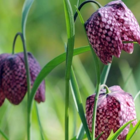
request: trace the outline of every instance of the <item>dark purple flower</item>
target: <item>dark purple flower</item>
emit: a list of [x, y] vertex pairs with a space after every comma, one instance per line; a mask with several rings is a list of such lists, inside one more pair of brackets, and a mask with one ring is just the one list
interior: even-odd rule
[[[119, 86], [113, 86], [108, 89], [112, 92], [107, 94], [104, 92], [106, 92], [105, 90], [101, 90], [99, 96], [99, 98], [97, 106], [96, 125], [95, 132], [96, 137], [102, 132], [104, 132], [100, 138], [99, 140], [106, 140], [110, 134], [111, 130], [112, 130], [115, 132], [123, 125], [127, 122], [131, 120], [136, 119], [136, 114], [134, 102], [132, 96], [128, 93], [124, 92]], [[86, 105], [86, 118], [89, 129], [92, 131], [92, 123], [93, 109], [95, 94], [93, 94], [87, 98]], [[118, 140], [125, 140], [125, 138], [129, 130], [129, 126], [127, 126], [118, 137]], [[132, 122], [133, 126], [135, 126], [137, 122], [136, 120]]]
[[95, 51], [97, 55], [104, 64], [107, 64], [112, 62], [112, 56], [120, 57], [121, 51], [122, 50], [126, 51], [128, 53], [132, 53], [133, 51], [133, 43], [130, 43], [124, 44], [123, 41], [135, 41], [139, 43], [140, 45], [140, 28], [138, 23], [136, 19], [133, 14], [121, 0], [117, 0], [109, 3], [103, 7], [99, 9], [94, 13], [92, 15], [87, 21], [85, 24], [85, 26], [88, 38], [91, 45]]
[[[10, 54], [4, 54], [0, 55], [0, 82], [0, 96], [2, 96], [2, 95], [6, 98], [12, 103], [15, 104], [15, 105], [20, 103], [23, 99], [27, 91], [27, 81], [25, 65], [24, 59], [24, 55], [23, 53], [19, 53], [17, 54], [12, 55]], [[31, 79], [31, 88], [37, 76], [41, 69], [39, 64], [36, 60], [32, 55], [31, 53], [28, 53], [28, 60], [30, 73]], [[45, 82], [43, 81], [39, 87], [37, 91], [35, 96], [35, 100], [40, 103], [45, 101]], [[2, 104], [0, 101], [0, 105], [2, 105], [3, 101]]]
[[[1, 83], [2, 85], [2, 80], [0, 80], [0, 107], [2, 105], [5, 99], [5, 96], [2, 90]], [[10, 55], [8, 54], [3, 54], [1, 55], [0, 56], [0, 79], [2, 79], [1, 68], [2, 65], [6, 57]]]

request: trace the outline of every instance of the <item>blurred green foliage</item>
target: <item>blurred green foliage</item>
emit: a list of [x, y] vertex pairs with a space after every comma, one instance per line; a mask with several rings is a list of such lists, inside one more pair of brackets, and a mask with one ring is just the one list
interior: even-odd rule
[[[31, 52], [36, 58], [40, 63], [42, 67], [48, 62], [55, 57], [60, 54], [64, 52], [64, 44], [67, 40], [66, 39], [66, 34], [65, 19], [63, 5], [63, 0], [59, 1], [53, 0], [49, 1], [47, 0], [43, 0], [39, 1], [35, 0], [32, 7], [27, 21], [26, 34], [26, 38], [27, 50]], [[54, 70], [51, 73], [46, 79], [46, 102], [38, 105], [40, 117], [46, 139], [51, 140], [58, 140], [64, 139], [64, 103], [65, 89], [64, 85], [65, 63], [63, 63]], [[114, 58], [110, 73], [107, 82], [107, 86], [119, 85], [134, 96], [140, 89], [140, 49], [139, 45], [135, 44], [134, 52], [131, 55], [124, 52], [122, 52], [120, 59]], [[0, 9], [0, 53], [12, 53], [12, 45], [14, 37], [17, 32], [21, 31], [21, 21], [22, 7], [25, 0], [13, 0], [15, 1], [7, 0], [1, 0]], [[26, 96], [23, 101], [20, 105], [16, 106], [12, 105], [6, 100], [2, 107], [0, 109], [0, 129], [6, 133], [10, 140], [26, 140]], [[86, 52], [88, 53], [82, 54], [78, 57], [74, 57], [73, 62], [74, 68], [80, 89], [80, 90], [84, 105], [88, 95], [94, 94], [95, 74], [94, 63], [92, 63], [92, 57], [91, 52]], [[80, 119], [75, 109], [73, 100], [71, 95], [70, 108], [70, 135], [71, 139], [75, 134], [77, 134], [80, 124]], [[76, 29], [75, 48], [77, 47], [84, 46], [88, 44], [82, 25], [80, 23], [79, 18], [77, 18], [76, 25]], [[36, 111], [34, 105], [32, 113], [32, 140], [38, 140], [41, 138], [39, 132], [39, 128], [37, 120]], [[131, 10], [134, 14], [140, 24], [140, 17], [139, 13], [140, 1], [136, 0], [131, 1], [129, 0], [123, 0], [126, 4]], [[91, 4], [87, 4], [81, 11], [85, 21], [86, 21], [95, 10]], [[18, 39], [16, 45], [16, 52], [22, 52], [22, 44], [20, 39]], [[140, 101], [140, 97], [136, 101], [136, 105], [138, 120], [140, 120], [140, 113], [139, 109]], [[97, 0], [103, 5], [104, 5], [111, 1], [108, 0]], [[73, 7], [73, 11], [75, 11], [74, 5], [76, 5], [76, 0], [70, 0]], [[133, 140], [139, 140], [140, 135], [137, 133]], [[3, 139], [0, 135], [0, 140], [4, 140]], [[101, 69], [103, 66], [101, 63]]]

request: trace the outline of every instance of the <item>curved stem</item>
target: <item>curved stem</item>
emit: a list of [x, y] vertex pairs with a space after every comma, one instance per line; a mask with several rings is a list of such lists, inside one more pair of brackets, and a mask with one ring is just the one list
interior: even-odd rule
[[30, 76], [29, 67], [27, 54], [25, 42], [24, 38], [22, 33], [18, 32], [15, 36], [13, 44], [13, 47], [12, 54], [14, 54], [15, 43], [18, 36], [20, 36], [23, 44], [24, 56], [25, 65], [27, 78], [27, 89], [28, 93], [27, 98], [27, 139], [30, 140], [30, 119], [31, 121], [29, 110], [29, 102], [30, 88]]
[[[97, 2], [93, 0], [89, 0], [84, 2], [78, 7], [79, 12], [80, 11], [82, 7], [86, 4], [90, 2], [95, 3], [100, 9], [102, 7], [101, 4], [100, 4]], [[74, 16], [74, 20], [75, 22], [78, 15], [77, 11]]]
[[103, 84], [102, 86], [101, 84], [101, 88], [105, 88], [106, 90], [106, 94], [107, 94], [111, 92], [107, 86], [108, 85]]
[[[90, 43], [89, 43], [93, 57], [95, 63], [95, 67], [96, 75], [97, 76], [96, 79], [96, 84], [97, 82], [96, 87], [96, 93], [94, 103], [93, 112], [92, 127], [92, 139], [95, 140], [95, 130], [96, 116], [97, 104], [99, 95], [100, 87], [100, 67], [99, 60], [96, 55], [93, 49], [92, 48]], [[75, 13], [74, 19], [75, 21], [77, 17], [77, 13], [79, 14], [81, 21], [81, 22], [84, 26], [84, 21], [79, 11], [82, 7], [83, 5], [89, 2], [95, 2], [93, 3], [98, 4], [99, 8], [102, 7], [95, 1], [87, 1], [83, 3], [79, 6], [79, 7], [76, 14]], [[89, 41], [87, 37], [88, 43]]]

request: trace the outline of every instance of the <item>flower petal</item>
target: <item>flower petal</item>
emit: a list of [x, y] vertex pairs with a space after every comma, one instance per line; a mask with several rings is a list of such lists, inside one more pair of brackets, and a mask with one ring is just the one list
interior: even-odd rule
[[2, 90], [2, 72], [1, 74], [2, 65], [4, 62], [5, 58], [9, 56], [9, 54], [1, 54], [0, 57], [0, 105], [1, 107], [4, 102], [5, 98], [5, 96]]
[[[35, 80], [41, 69], [40, 65], [39, 64], [36, 59], [35, 59], [31, 53], [28, 53], [28, 60], [30, 72], [31, 80], [31, 85], [32, 87]], [[45, 100], [45, 81], [43, 81], [40, 85], [36, 93], [35, 98], [35, 99], [38, 103], [46, 101]], [[22, 53], [17, 54], [19, 55], [19, 56], [23, 61], [24, 63], [24, 54]]]
[[12, 103], [16, 105], [20, 103], [25, 95], [27, 90], [26, 73], [25, 66], [24, 64], [19, 57], [15, 54], [16, 55], [10, 55], [6, 58], [5, 59], [4, 64], [3, 62], [1, 71], [2, 75], [2, 90], [5, 95], [6, 98]]

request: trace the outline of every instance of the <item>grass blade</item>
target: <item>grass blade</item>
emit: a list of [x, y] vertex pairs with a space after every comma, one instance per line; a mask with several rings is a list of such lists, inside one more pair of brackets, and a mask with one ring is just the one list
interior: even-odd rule
[[67, 37], [68, 43], [67, 41], [66, 60], [66, 66], [65, 81], [66, 79], [65, 86], [66, 93], [65, 96], [65, 140], [68, 140], [69, 138], [69, 111], [68, 113], [69, 107], [69, 84], [70, 74], [72, 61], [73, 55], [74, 44], [75, 34], [75, 29], [74, 20], [72, 8], [69, 0], [63, 0], [64, 4], [65, 19], [66, 21]]
[[[39, 86], [45, 77], [57, 66], [66, 60], [66, 53], [64, 53], [55, 58], [45, 65], [43, 69], [41, 70], [36, 79], [32, 88], [29, 101], [29, 111], [31, 115], [31, 110], [35, 94]], [[75, 49], [73, 55], [77, 55], [88, 51], [90, 50], [90, 47], [88, 46], [84, 46], [86, 47], [83, 47]]]
[[120, 134], [125, 128], [126, 127], [128, 127], [126, 126], [130, 124], [130, 123], [134, 121], [135, 120], [130, 120], [132, 121], [129, 121], [126, 123], [121, 127], [113, 134], [111, 134], [113, 135], [106, 140], [116, 140], [117, 138]]
[[140, 121], [135, 125], [134, 129], [133, 127], [131, 131], [130, 129], [130, 131], [127, 135], [126, 140], [130, 140], [133, 136], [139, 127], [140, 125]]
[[25, 36], [25, 30], [27, 18], [28, 14], [33, 2], [35, 1], [33, 0], [25, 0], [24, 7], [23, 5], [22, 18], [22, 31], [24, 39], [26, 39]]
[[86, 120], [83, 106], [82, 101], [80, 94], [80, 93], [77, 82], [75, 76], [73, 69], [71, 67], [71, 83], [72, 93], [77, 109], [77, 110], [79, 114], [80, 118], [82, 122], [88, 138], [90, 140], [91, 139], [89, 130], [87, 124]]
[[102, 133], [98, 135], [95, 140], [97, 140], [101, 137], [104, 132], [100, 132]]

